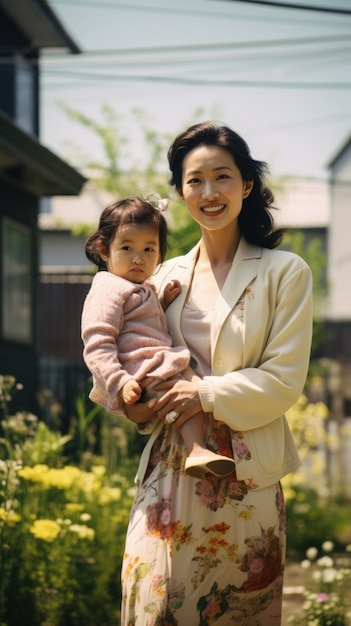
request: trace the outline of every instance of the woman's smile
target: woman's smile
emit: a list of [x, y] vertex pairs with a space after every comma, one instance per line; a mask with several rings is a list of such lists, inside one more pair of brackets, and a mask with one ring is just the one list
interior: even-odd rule
[[203, 206], [201, 207], [201, 211], [206, 214], [218, 214], [224, 210], [226, 206], [225, 204], [218, 204], [208, 206], [210, 205]]

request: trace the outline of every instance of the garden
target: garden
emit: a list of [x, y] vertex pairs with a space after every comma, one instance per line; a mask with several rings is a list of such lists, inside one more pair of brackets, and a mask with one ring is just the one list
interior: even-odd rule
[[[21, 392], [21, 385], [13, 377], [4, 375], [0, 379], [1, 436], [0, 441], [0, 626], [110, 626], [119, 624], [120, 584], [120, 571], [126, 527], [134, 493], [134, 477], [143, 441], [132, 424], [120, 417], [111, 416], [82, 398], [77, 398], [75, 415], [69, 433], [62, 435], [59, 428], [48, 427], [45, 421], [27, 412], [10, 412], [13, 394]], [[305, 598], [301, 615], [291, 616], [291, 624], [317, 626], [322, 625], [345, 626], [351, 623], [349, 598], [351, 585], [351, 503], [344, 489], [345, 476], [334, 471], [330, 478], [330, 448], [336, 458], [340, 460], [342, 445], [351, 435], [347, 430], [341, 430], [329, 446], [328, 411], [323, 403], [311, 404], [304, 395], [289, 413], [288, 418], [303, 459], [302, 469], [284, 480], [288, 517], [288, 561], [301, 562], [301, 580], [305, 587]]]

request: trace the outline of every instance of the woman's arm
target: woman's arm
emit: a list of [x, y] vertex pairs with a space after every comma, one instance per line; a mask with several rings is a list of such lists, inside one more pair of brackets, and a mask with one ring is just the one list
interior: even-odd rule
[[313, 322], [312, 289], [312, 277], [310, 269], [305, 265], [298, 270], [290, 273], [281, 280], [276, 294], [273, 321], [266, 341], [256, 367], [246, 367], [238, 371], [231, 372], [219, 377], [214, 370], [214, 376], [206, 376], [199, 384], [199, 392], [203, 410], [212, 412], [216, 419], [223, 421], [233, 429], [243, 431], [257, 428], [274, 420], [284, 414], [299, 398], [305, 383], [309, 365]]

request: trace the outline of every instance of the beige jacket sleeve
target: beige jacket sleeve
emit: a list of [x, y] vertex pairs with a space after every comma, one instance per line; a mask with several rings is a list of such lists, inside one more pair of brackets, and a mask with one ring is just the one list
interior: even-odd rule
[[[259, 306], [250, 302], [248, 293], [244, 297], [247, 301], [244, 306], [249, 309], [245, 315], [243, 354], [243, 367], [236, 371], [230, 371], [232, 358], [228, 348], [227, 337], [228, 324], [233, 324], [233, 319], [227, 320], [219, 336], [213, 357], [213, 374], [204, 378], [199, 384], [199, 392], [203, 410], [214, 414], [215, 418], [224, 422], [235, 430], [243, 431], [257, 428], [271, 422], [286, 412], [298, 399], [303, 389], [308, 371], [312, 330], [312, 283], [311, 272], [305, 264], [301, 263], [296, 269], [289, 268], [280, 276], [280, 280], [267, 289], [268, 298], [263, 298]], [[254, 282], [251, 287], [251, 298], [256, 299], [258, 296]]]

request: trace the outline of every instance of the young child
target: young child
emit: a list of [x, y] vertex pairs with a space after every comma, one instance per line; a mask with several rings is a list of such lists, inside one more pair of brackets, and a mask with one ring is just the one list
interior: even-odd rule
[[[113, 203], [102, 212], [98, 229], [88, 237], [85, 248], [87, 258], [98, 266], [100, 271], [94, 276], [91, 287], [84, 304], [82, 315], [82, 337], [84, 345], [84, 359], [93, 376], [94, 384], [89, 396], [92, 401], [103, 406], [111, 413], [125, 413], [124, 406], [136, 403], [143, 397], [153, 397], [152, 387], [162, 380], [182, 376], [191, 380], [195, 375], [189, 366], [190, 353], [184, 346], [172, 347], [172, 340], [168, 333], [165, 315], [154, 288], [148, 280], [153, 274], [158, 264], [164, 261], [167, 245], [167, 225], [160, 209], [153, 206], [149, 201], [136, 197]], [[202, 477], [206, 471], [221, 477], [230, 474], [235, 468], [233, 459], [215, 453], [206, 448], [203, 439], [203, 414], [197, 414], [188, 420], [179, 428], [189, 454], [185, 462], [185, 472], [196, 477]], [[182, 289], [177, 280], [167, 286], [163, 306], [168, 307]], [[149, 433], [159, 421], [157, 417], [139, 428], [140, 432]], [[166, 417], [165, 421], [169, 426], [180, 416], [172, 410]]]

